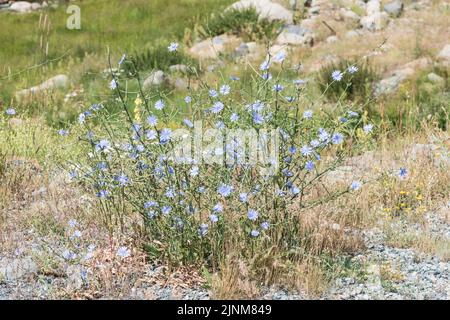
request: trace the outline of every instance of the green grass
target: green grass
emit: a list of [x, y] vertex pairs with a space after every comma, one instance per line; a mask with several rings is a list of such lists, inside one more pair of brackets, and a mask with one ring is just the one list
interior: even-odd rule
[[445, 70], [436, 69], [432, 70], [446, 80], [441, 84], [437, 84], [430, 82], [427, 78], [428, 70], [418, 74], [416, 78], [408, 81], [400, 85], [398, 91], [395, 95], [384, 97], [377, 103], [371, 104], [368, 109], [370, 116], [380, 122], [388, 128], [395, 129], [400, 132], [407, 131], [420, 131], [423, 124], [425, 122], [444, 131], [448, 131], [450, 119], [450, 89], [448, 79], [448, 75]]
[[[163, 45], [159, 44], [152, 48], [138, 52], [134, 53], [131, 57], [138, 71], [149, 70], [157, 70], [168, 71], [170, 66], [175, 65], [183, 64], [189, 66], [188, 73], [190, 68], [198, 69], [198, 62], [193, 58], [189, 56], [185, 53], [183, 51], [179, 51], [168, 54], [167, 49], [167, 45]], [[133, 68], [125, 64], [124, 69], [132, 72], [134, 68]]]
[[235, 9], [211, 15], [198, 29], [201, 36], [206, 37], [216, 36], [225, 33], [232, 33], [240, 35], [244, 38], [251, 41], [262, 40], [267, 40], [273, 38], [282, 25], [282, 23], [270, 21], [266, 19], [259, 19], [259, 15], [253, 7], [245, 10], [237, 10]]
[[[86, 53], [97, 53], [104, 54], [108, 46], [115, 53], [119, 55], [123, 52], [139, 49], [151, 44], [160, 39], [169, 39], [182, 37], [186, 28], [197, 20], [232, 2], [231, 0], [175, 0], [171, 1], [155, 0], [133, 0], [123, 1], [89, 0], [81, 2], [77, 1], [73, 2], [81, 8], [81, 30], [67, 30], [66, 25], [66, 20], [69, 15], [65, 12], [65, 6], [43, 12], [48, 15], [50, 23], [50, 34], [43, 39], [49, 41], [48, 59], [56, 58], [67, 53], [73, 57], [83, 58]], [[0, 50], [1, 72], [2, 76], [6, 76], [10, 67], [13, 72], [36, 63], [42, 63], [42, 57], [36, 51], [40, 46], [40, 36], [47, 33], [39, 29], [40, 13], [36, 12], [30, 14], [22, 15], [3, 13], [0, 20], [0, 42], [15, 45], [2, 46]]]
[[[333, 101], [338, 101], [343, 98], [355, 101], [364, 101], [371, 97], [372, 87], [373, 83], [379, 79], [379, 76], [376, 70], [366, 62], [362, 62], [350, 60], [342, 60], [337, 63], [326, 65], [319, 71], [318, 77], [319, 87], [321, 92], [325, 92], [326, 97]], [[345, 73], [341, 81], [333, 81], [332, 74], [335, 69]], [[358, 67], [358, 71], [356, 73], [352, 74], [345, 72], [351, 65]]]
[[[95, 80], [101, 77], [100, 71], [107, 67], [108, 49], [115, 62], [124, 53], [133, 53], [146, 50], [158, 43], [165, 43], [183, 38], [186, 28], [191, 28], [214, 11], [219, 11], [234, 1], [230, 0], [173, 0], [169, 1], [157, 0], [130, 0], [126, 1], [114, 0], [88, 0], [70, 2], [81, 7], [81, 30], [67, 30], [66, 21], [69, 16], [66, 12], [66, 6], [62, 5], [54, 10], [50, 8], [45, 11], [26, 14], [1, 13], [0, 22], [0, 72], [0, 103], [7, 104], [13, 103], [14, 91], [35, 85], [56, 74], [65, 73], [69, 75], [73, 84], [83, 83], [86, 90], [101, 95], [97, 90], [90, 90], [91, 85], [96, 87]], [[44, 16], [48, 16], [44, 27]]]
[[60, 163], [65, 163], [73, 157], [77, 157], [80, 151], [78, 141], [70, 135], [66, 137], [58, 135], [57, 130], [44, 124], [41, 119], [25, 119], [17, 117], [16, 119], [20, 119], [18, 124], [13, 124], [11, 120], [4, 117], [0, 116], [0, 163], [2, 159], [31, 159], [36, 161], [39, 165], [45, 169]]

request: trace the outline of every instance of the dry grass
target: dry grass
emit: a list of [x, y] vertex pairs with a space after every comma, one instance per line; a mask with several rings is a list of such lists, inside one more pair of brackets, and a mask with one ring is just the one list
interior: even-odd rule
[[399, 248], [411, 248], [423, 253], [424, 253], [439, 257], [443, 261], [450, 261], [450, 240], [443, 238], [438, 238], [424, 232], [420, 234], [416, 232], [403, 232], [399, 233], [398, 230], [391, 230], [388, 234], [387, 243], [391, 246]]

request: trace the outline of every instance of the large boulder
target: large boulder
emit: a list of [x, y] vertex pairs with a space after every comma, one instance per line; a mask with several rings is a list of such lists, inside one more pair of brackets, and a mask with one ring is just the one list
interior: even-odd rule
[[403, 2], [399, 0], [394, 0], [396, 1], [392, 1], [384, 5], [384, 11], [388, 13], [390, 16], [395, 17], [399, 17], [403, 11], [404, 6]]
[[289, 10], [285, 8], [281, 5], [273, 2], [269, 0], [241, 0], [231, 5], [228, 9], [232, 9], [243, 10], [251, 8], [255, 8], [261, 19], [267, 19], [270, 21], [282, 21], [292, 25], [293, 21], [293, 13]]
[[143, 89], [146, 90], [151, 89], [149, 88], [161, 86], [167, 82], [167, 79], [163, 71], [159, 70], [155, 70], [157, 71], [153, 71], [144, 81], [143, 84]]
[[69, 83], [69, 79], [67, 75], [61, 74], [49, 79], [39, 85], [26, 89], [21, 90], [16, 93], [16, 98], [19, 102], [25, 98], [34, 96], [39, 95], [45, 92], [50, 91], [57, 89], [67, 89]]
[[314, 34], [308, 29], [298, 25], [289, 25], [283, 29], [283, 30], [276, 39], [276, 43], [280, 45], [308, 46], [312, 46], [314, 42]]

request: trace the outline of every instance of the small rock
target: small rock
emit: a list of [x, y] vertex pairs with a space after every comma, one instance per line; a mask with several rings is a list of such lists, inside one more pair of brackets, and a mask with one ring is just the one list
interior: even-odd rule
[[330, 43], [334, 43], [338, 41], [339, 40], [337, 36], [333, 35], [334, 36], [329, 36], [326, 40], [326, 42], [332, 44]]
[[23, 120], [18, 118], [11, 118], [9, 121], [9, 125], [14, 128], [21, 127], [23, 124]]
[[218, 61], [218, 62], [211, 64], [206, 67], [206, 69], [208, 72], [212, 72], [220, 68], [223, 68], [225, 65], [226, 64], [222, 61]]
[[0, 279], [11, 281], [19, 279], [25, 276], [37, 273], [37, 266], [31, 258], [28, 257], [24, 258], [20, 258], [12, 259], [6, 258], [0, 259]]
[[375, 91], [374, 89], [375, 96], [377, 96], [394, 93], [397, 89], [400, 84], [404, 79], [400, 76], [398, 75], [394, 75], [389, 77], [382, 80], [375, 85]]
[[439, 53], [437, 56], [437, 60], [440, 62], [441, 62], [446, 66], [450, 66], [450, 44], [447, 44]]
[[145, 80], [143, 84], [143, 88], [146, 89], [148, 89], [152, 87], [159, 86], [163, 85], [166, 81], [166, 77], [163, 71], [159, 70], [152, 72]]
[[316, 15], [320, 13], [320, 8], [319, 6], [315, 6], [308, 9], [309, 14], [314, 15]]
[[354, 0], [353, 4], [361, 9], [365, 10], [366, 8], [366, 1], [364, 0]]
[[246, 45], [249, 52], [249, 54], [254, 55], [258, 53], [259, 51], [259, 47], [257, 43], [255, 42], [247, 42]]
[[261, 55], [262, 51], [259, 45], [255, 42], [243, 42], [236, 48], [234, 54], [232, 55], [236, 58], [245, 57], [252, 59], [256, 59], [259, 56]]
[[262, 55], [264, 51], [264, 48], [255, 42], [243, 42], [236, 48], [233, 54], [234, 58], [240, 58], [245, 57], [249, 59], [256, 59]]
[[404, 5], [402, 1], [398, 0], [387, 3], [387, 4], [384, 5], [384, 11], [387, 12], [390, 16], [395, 17], [399, 17], [403, 11], [404, 7]]
[[357, 31], [355, 30], [351, 30], [349, 31], [345, 34], [345, 36], [348, 40], [349, 39], [353, 38], [361, 36], [359, 35], [361, 34]]
[[381, 5], [379, 0], [369, 0], [366, 5], [366, 12], [367, 16], [370, 16], [375, 15], [380, 12], [381, 8]]
[[176, 78], [174, 82], [173, 83], [173, 87], [174, 85], [175, 89], [182, 91], [182, 90], [186, 90], [188, 87], [188, 83], [185, 79], [181, 78]]
[[207, 39], [200, 42], [191, 47], [189, 51], [193, 56], [199, 59], [213, 59], [217, 58], [219, 54], [225, 52], [228, 46], [230, 46], [233, 42], [237, 42], [238, 38], [234, 36], [224, 34], [215, 37], [211, 39]]
[[73, 265], [69, 265], [66, 270], [67, 278], [67, 283], [68, 287], [72, 290], [76, 290], [81, 289], [84, 283], [84, 277], [83, 279], [84, 270], [79, 266]]
[[283, 29], [283, 30], [276, 39], [276, 43], [280, 45], [285, 45], [306, 46], [312, 46], [314, 42], [314, 36], [309, 29], [296, 25], [289, 25]]
[[340, 17], [345, 20], [355, 21], [359, 21], [360, 20], [360, 16], [356, 13], [354, 11], [343, 8], [341, 8], [339, 12]]
[[305, 29], [309, 30], [311, 32], [317, 28], [318, 24], [319, 22], [320, 24], [320, 20], [315, 17], [310, 17], [312, 18], [305, 19], [301, 21], [300, 26]]
[[178, 64], [176, 65], [172, 65], [169, 67], [169, 71], [171, 72], [175, 72], [186, 73], [188, 71], [188, 67], [186, 65], [182, 64]]
[[283, 52], [286, 56], [288, 54], [287, 47], [286, 45], [274, 45], [269, 48], [269, 55], [273, 57], [277, 55], [278, 54], [282, 54]]
[[389, 17], [388, 19], [388, 14], [385, 12], [378, 12], [376, 13], [362, 18], [361, 17], [360, 24], [363, 28], [368, 30], [371, 31], [378, 31], [383, 29], [386, 27]]

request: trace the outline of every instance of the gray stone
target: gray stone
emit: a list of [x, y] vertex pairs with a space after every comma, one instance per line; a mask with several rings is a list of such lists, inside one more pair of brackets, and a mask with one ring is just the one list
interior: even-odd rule
[[186, 65], [182, 64], [178, 64], [176, 65], [172, 65], [169, 67], [169, 71], [171, 72], [175, 72], [186, 73], [188, 71], [188, 67]]
[[404, 7], [404, 6], [403, 2], [399, 0], [395, 0], [384, 5], [384, 11], [388, 13], [391, 16], [395, 17], [399, 17], [403, 11]]
[[361, 35], [358, 31], [354, 30], [352, 30], [348, 31], [345, 35], [345, 36], [348, 40], [349, 39], [353, 38], [358, 37]]
[[81, 289], [84, 283], [83, 274], [84, 270], [80, 266], [76, 265], [69, 265], [66, 270], [67, 280], [67, 284], [68, 288], [72, 290], [76, 290]]
[[412, 77], [418, 70], [422, 70], [428, 68], [432, 62], [426, 58], [421, 58], [410, 62], [404, 65], [391, 73], [391, 75], [376, 84], [374, 92], [376, 96], [378, 96], [386, 94], [390, 94], [396, 91], [399, 85], [404, 81]]
[[178, 90], [186, 90], [188, 87], [188, 83], [185, 79], [181, 78], [176, 78], [174, 82], [173, 81], [173, 86]]
[[450, 66], [450, 44], [448, 44], [438, 53], [437, 58], [437, 60], [446, 66]]
[[427, 75], [427, 79], [431, 82], [438, 84], [443, 84], [445, 83], [445, 79], [442, 77], [434, 73], [430, 73]]
[[319, 6], [315, 6], [308, 9], [309, 14], [314, 15], [316, 15], [320, 13], [320, 8]]
[[14, 258], [12, 259], [8, 258], [4, 258], [0, 259], [0, 279], [8, 281], [13, 281], [29, 275], [37, 273], [37, 267], [33, 260], [28, 257], [23, 258]]
[[197, 43], [191, 47], [189, 51], [191, 55], [199, 59], [214, 59], [218, 57], [220, 53], [226, 52], [227, 46], [231, 46], [232, 43], [238, 41], [238, 38], [234, 36], [223, 34], [213, 38], [207, 39]]
[[354, 11], [343, 8], [341, 8], [339, 12], [340, 17], [345, 20], [348, 21], [358, 21], [360, 20], [360, 16], [356, 13]]
[[274, 45], [269, 48], [269, 55], [273, 56], [271, 57], [278, 55], [276, 54], [281, 54], [283, 51], [286, 56], [288, 52], [286, 51], [287, 47], [286, 45]]
[[152, 87], [159, 86], [163, 85], [166, 81], [166, 77], [163, 71], [159, 70], [155, 71], [153, 71], [145, 80], [143, 84], [143, 88], [146, 89], [148, 89]]
[[260, 19], [268, 19], [269, 21], [273, 21], [277, 20], [279, 21], [283, 21], [289, 24], [293, 24], [293, 13], [289, 10], [285, 8], [281, 5], [273, 2], [269, 0], [241, 0], [231, 5], [227, 10], [232, 9], [242, 10], [250, 8], [255, 8], [259, 15]]
[[247, 43], [242, 43], [235, 49], [234, 56], [237, 57], [242, 57], [248, 55], [250, 51], [249, 47]]
[[339, 39], [337, 36], [333, 35], [334, 36], [329, 36], [326, 40], [327, 43], [334, 43], [338, 41]]
[[298, 25], [289, 25], [283, 29], [283, 30], [276, 39], [276, 43], [280, 45], [285, 45], [306, 46], [312, 46], [314, 42], [314, 34], [308, 29]]
[[379, 0], [369, 0], [366, 5], [366, 12], [367, 16], [371, 16], [376, 14], [380, 12], [381, 8], [381, 5]]
[[223, 68], [225, 65], [226, 64], [222, 61], [216, 61], [218, 62], [208, 65], [206, 69], [208, 72], [212, 72], [220, 68]]
[[385, 12], [379, 12], [363, 17], [360, 21], [360, 25], [365, 29], [371, 31], [379, 31], [385, 28], [387, 25], [389, 18], [387, 13]]
[[19, 118], [11, 118], [8, 122], [11, 127], [13, 128], [17, 128], [22, 126], [23, 124], [23, 120]]
[[21, 13], [27, 13], [41, 8], [41, 5], [38, 3], [32, 3], [25, 1], [16, 1], [18, 2], [14, 2], [10, 5], [9, 10], [14, 12]]
[[301, 21], [300, 26], [303, 28], [307, 29], [311, 32], [316, 29], [320, 21], [316, 16], [312, 16], [311, 18], [305, 19]]
[[246, 57], [251, 59], [256, 58], [262, 54], [263, 53], [262, 46], [261, 46], [255, 42], [243, 42], [236, 48], [233, 54], [234, 58]]
[[353, 4], [361, 9], [366, 10], [366, 2], [362, 0], [355, 0], [353, 3]]
[[375, 96], [377, 96], [394, 93], [397, 89], [400, 84], [404, 79], [398, 75], [394, 75], [389, 77], [382, 80], [375, 85], [375, 91], [374, 89]]

